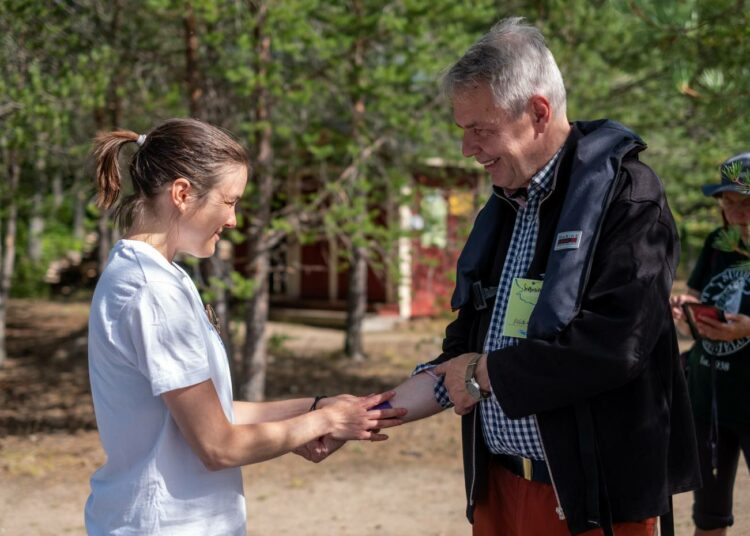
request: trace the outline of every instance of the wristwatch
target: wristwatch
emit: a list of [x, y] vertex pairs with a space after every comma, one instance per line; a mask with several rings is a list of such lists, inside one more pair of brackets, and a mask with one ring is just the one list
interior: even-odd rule
[[465, 387], [467, 392], [474, 400], [479, 401], [488, 398], [491, 392], [482, 390], [475, 376], [476, 367], [483, 354], [478, 354], [472, 358], [467, 365], [465, 376]]

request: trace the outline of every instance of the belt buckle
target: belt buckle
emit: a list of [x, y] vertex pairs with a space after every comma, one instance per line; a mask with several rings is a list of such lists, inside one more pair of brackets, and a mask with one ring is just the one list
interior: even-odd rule
[[482, 286], [482, 281], [476, 281], [472, 283], [473, 303], [475, 310], [479, 311], [487, 308], [487, 304]]
[[521, 457], [522, 462], [523, 478], [527, 480], [531, 481], [533, 476], [532, 465], [532, 460], [528, 458]]

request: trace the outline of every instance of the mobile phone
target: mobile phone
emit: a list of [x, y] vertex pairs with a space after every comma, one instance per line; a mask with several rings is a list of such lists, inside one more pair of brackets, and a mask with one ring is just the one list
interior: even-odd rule
[[393, 407], [392, 406], [388, 400], [370, 408], [370, 410], [377, 410], [390, 409]]
[[713, 305], [701, 303], [684, 303], [682, 307], [693, 337], [696, 339], [702, 338], [698, 332], [697, 325], [697, 321], [705, 318], [709, 318], [721, 322], [726, 322], [724, 311]]

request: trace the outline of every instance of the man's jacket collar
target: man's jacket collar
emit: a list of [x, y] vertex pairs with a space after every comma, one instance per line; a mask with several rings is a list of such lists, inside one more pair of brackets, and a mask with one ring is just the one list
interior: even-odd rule
[[[572, 158], [569, 184], [549, 256], [544, 282], [539, 299], [529, 322], [529, 338], [551, 338], [568, 324], [577, 314], [602, 223], [618, 178], [621, 162], [626, 155], [642, 151], [647, 146], [637, 135], [619, 123], [606, 120], [574, 123], [560, 159]], [[456, 287], [450, 304], [454, 310], [471, 303], [471, 285], [479, 280], [489, 260], [495, 253], [494, 240], [502, 220], [500, 216], [506, 203], [502, 189], [493, 187], [494, 192], [478, 215], [466, 244], [458, 260]], [[553, 183], [557, 181], [557, 171]]]

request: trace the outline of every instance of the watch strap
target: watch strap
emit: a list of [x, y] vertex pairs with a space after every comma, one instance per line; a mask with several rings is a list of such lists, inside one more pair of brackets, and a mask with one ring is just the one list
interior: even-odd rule
[[468, 362], [465, 374], [465, 383], [468, 387], [469, 384], [475, 384], [479, 390], [479, 392], [481, 399], [487, 398], [491, 395], [491, 391], [486, 391], [481, 388], [475, 376], [477, 366], [479, 361], [483, 356], [485, 354], [477, 354]]
[[478, 354], [471, 358], [467, 365], [465, 373], [465, 382], [469, 382], [474, 378], [477, 365], [483, 354]]

